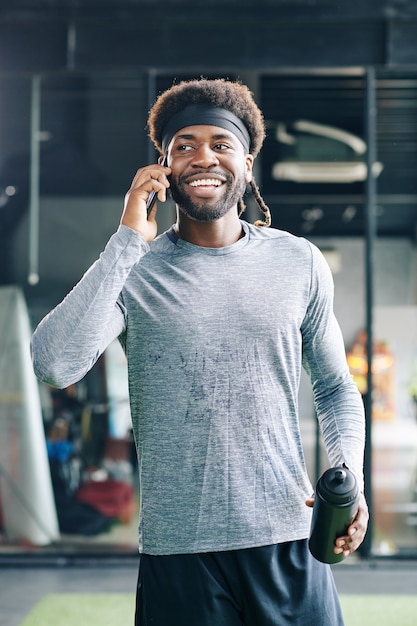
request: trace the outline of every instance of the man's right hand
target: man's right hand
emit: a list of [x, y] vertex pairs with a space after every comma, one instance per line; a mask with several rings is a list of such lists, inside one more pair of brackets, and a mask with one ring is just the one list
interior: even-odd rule
[[128, 226], [142, 235], [147, 241], [151, 241], [155, 238], [157, 231], [157, 226], [155, 217], [157, 209], [156, 202], [148, 218], [147, 214], [146, 205], [149, 194], [152, 190], [156, 192], [159, 202], [165, 202], [166, 198], [166, 191], [169, 186], [168, 176], [171, 172], [171, 168], [157, 164], [153, 164], [145, 167], [138, 170], [133, 180], [130, 188], [125, 197], [124, 208], [121, 220], [121, 224]]

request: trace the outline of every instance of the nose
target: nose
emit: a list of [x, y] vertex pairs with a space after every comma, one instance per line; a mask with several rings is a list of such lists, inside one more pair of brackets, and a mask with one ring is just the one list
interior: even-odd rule
[[216, 165], [219, 163], [218, 157], [208, 144], [203, 143], [198, 146], [194, 152], [193, 157], [191, 162], [193, 166], [207, 168], [211, 166]]

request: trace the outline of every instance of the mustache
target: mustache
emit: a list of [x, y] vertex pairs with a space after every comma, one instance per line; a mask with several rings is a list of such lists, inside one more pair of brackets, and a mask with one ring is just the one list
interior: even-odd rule
[[222, 171], [212, 170], [208, 171], [204, 169], [199, 170], [195, 170], [191, 172], [183, 174], [178, 178], [178, 182], [182, 183], [186, 183], [190, 180], [200, 176], [206, 178], [215, 177], [224, 182], [228, 182], [233, 180], [233, 177], [229, 174]]

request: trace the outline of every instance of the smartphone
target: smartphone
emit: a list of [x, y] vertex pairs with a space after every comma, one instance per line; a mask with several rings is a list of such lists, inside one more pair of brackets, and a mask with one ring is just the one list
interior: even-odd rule
[[[148, 218], [154, 205], [157, 197], [157, 193], [153, 190], [151, 190], [148, 197], [146, 205], [147, 213]], [[163, 166], [167, 165], [166, 164], [166, 156], [164, 156], [164, 157], [160, 164]]]

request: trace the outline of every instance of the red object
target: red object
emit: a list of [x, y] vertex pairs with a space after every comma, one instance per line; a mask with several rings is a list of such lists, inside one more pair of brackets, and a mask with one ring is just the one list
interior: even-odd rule
[[75, 495], [80, 502], [86, 503], [94, 507], [104, 515], [113, 518], [117, 518], [123, 523], [129, 523], [136, 509], [135, 494], [131, 485], [120, 481], [110, 479], [103, 481], [88, 481], [82, 484], [78, 489]]

